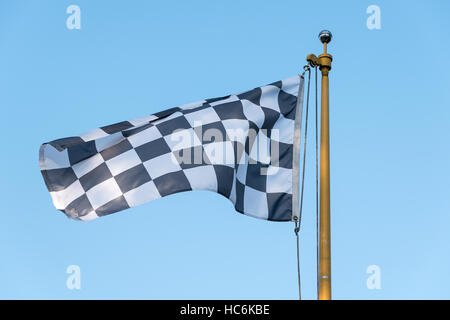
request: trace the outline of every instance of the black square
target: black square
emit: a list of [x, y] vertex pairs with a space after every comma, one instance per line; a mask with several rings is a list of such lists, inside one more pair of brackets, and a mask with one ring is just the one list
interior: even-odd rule
[[240, 99], [244, 99], [248, 100], [257, 105], [260, 105], [260, 100], [262, 92], [261, 88], [256, 88], [249, 91], [239, 94], [238, 97]]
[[62, 151], [67, 148], [71, 146], [78, 145], [76, 144], [84, 143], [84, 140], [79, 137], [67, 137], [69, 138], [64, 138], [55, 140], [48, 143], [49, 144], [56, 148], [58, 151]]
[[223, 195], [228, 198], [230, 197], [234, 179], [234, 175], [235, 173], [233, 168], [227, 166], [221, 165], [213, 165], [217, 177], [218, 189], [218, 193]]
[[268, 85], [270, 85], [275, 86], [279, 88], [280, 90], [282, 87], [282, 81], [277, 81], [275, 82], [274, 82]]
[[239, 163], [243, 154], [245, 150], [245, 148], [243, 144], [237, 141], [234, 141], [232, 142], [233, 146], [235, 161], [234, 166], [236, 170], [237, 170]]
[[280, 90], [278, 97], [278, 101], [279, 107], [281, 112], [286, 118], [294, 120], [295, 118], [295, 112], [297, 101], [297, 97], [285, 92], [286, 91]]
[[78, 179], [72, 168], [68, 167], [69, 168], [65, 168], [46, 170], [42, 170], [41, 172], [49, 192], [59, 191], [63, 190], [69, 186]]
[[147, 182], [151, 181], [151, 178], [143, 164], [140, 164], [136, 166], [121, 173], [114, 177], [122, 192], [123, 193], [138, 187], [143, 184]]
[[168, 173], [153, 180], [157, 189], [159, 193], [162, 197], [179, 192], [188, 191], [192, 190], [189, 182], [185, 175], [181, 170], [176, 172]]
[[171, 151], [164, 138], [161, 138], [154, 140], [135, 148], [135, 150], [142, 162], [149, 160], [164, 154], [170, 153]]
[[156, 124], [156, 126], [163, 136], [166, 136], [173, 133], [176, 130], [186, 129], [191, 128], [190, 124], [189, 123], [183, 115], [179, 115], [181, 116], [168, 120], [167, 120], [161, 123]]
[[244, 213], [244, 196], [245, 186], [241, 183], [240, 183], [238, 179], [235, 179], [236, 187], [236, 198], [235, 209], [239, 212]]
[[100, 152], [102, 156], [105, 161], [109, 160], [133, 148], [129, 141], [125, 139], [123, 140], [117, 144], [110, 147]]
[[292, 213], [293, 199], [291, 194], [283, 193], [267, 193], [268, 205], [268, 214], [269, 212], [268, 220], [275, 221], [290, 221], [292, 218]]
[[[246, 138], [245, 147], [245, 152], [248, 154], [250, 154], [251, 148], [252, 150], [254, 144], [257, 140], [260, 128], [253, 122], [251, 121], [249, 121], [249, 130], [248, 134]], [[257, 146], [258, 145], [254, 146], [257, 147]]]
[[85, 192], [86, 191], [87, 191], [96, 185], [112, 177], [112, 175], [109, 169], [105, 163], [102, 163], [102, 164], [96, 167], [96, 168], [82, 176], [79, 180]]
[[194, 128], [194, 130], [202, 144], [208, 144], [214, 142], [218, 142], [229, 141], [225, 128], [222, 122], [218, 121], [200, 126]]
[[178, 150], [173, 152], [173, 153], [179, 164], [182, 169], [187, 169], [203, 165], [207, 165], [212, 164], [204, 151], [202, 146], [197, 146], [195, 147], [187, 148]]
[[111, 214], [119, 211], [124, 210], [129, 208], [129, 206], [125, 199], [123, 195], [112, 200], [100, 207], [95, 210], [96, 214], [99, 216], [103, 216]]
[[236, 119], [247, 120], [247, 119], [244, 114], [243, 109], [242, 103], [239, 101], [232, 101], [234, 102], [229, 102], [217, 105], [213, 107], [216, 112], [221, 120], [234, 119]]
[[[271, 160], [271, 165], [288, 169], [292, 169], [293, 157], [293, 146], [292, 144], [288, 144], [271, 140], [270, 152]], [[278, 152], [274, 149], [278, 147]], [[298, 156], [300, 155], [295, 155]]]
[[263, 107], [261, 107], [261, 108], [265, 115], [265, 119], [263, 124], [261, 128], [268, 129], [272, 129], [279, 118], [280, 116], [280, 112], [274, 110], [269, 108]]
[[152, 121], [154, 121], [159, 120], [165, 118], [178, 111], [181, 110], [179, 107], [175, 107], [173, 108], [172, 108], [152, 114], [158, 118]]
[[94, 140], [90, 140], [92, 141], [85, 142], [75, 145], [71, 146], [67, 148], [68, 152], [69, 161], [71, 165], [73, 165], [94, 155], [98, 152], [97, 151]]
[[261, 174], [262, 170], [267, 169], [268, 165], [263, 164], [259, 162], [253, 164], [251, 163], [248, 164], [247, 167], [246, 179], [245, 184], [250, 187], [257, 190], [264, 192], [266, 192], [266, 187], [267, 175], [265, 174]]
[[110, 125], [102, 127], [100, 128], [104, 131], [109, 134], [111, 134], [128, 129], [134, 126], [129, 122], [127, 121], [124, 121]]
[[122, 135], [126, 138], [130, 137], [131, 136], [147, 129], [153, 126], [155, 126], [151, 123], [146, 123], [146, 124], [136, 127], [131, 128], [122, 132]]
[[91, 204], [86, 195], [87, 194], [83, 194], [83, 195], [74, 200], [64, 209], [64, 213], [72, 218], [80, 217], [86, 215], [92, 211], [93, 211], [93, 208]]

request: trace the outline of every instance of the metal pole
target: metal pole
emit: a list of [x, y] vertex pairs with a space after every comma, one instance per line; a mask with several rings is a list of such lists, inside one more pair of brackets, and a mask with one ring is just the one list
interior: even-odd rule
[[319, 260], [319, 300], [331, 300], [331, 254], [330, 231], [330, 166], [329, 143], [329, 83], [328, 74], [331, 69], [332, 56], [327, 53], [327, 44], [331, 41], [332, 37], [331, 32], [325, 30], [320, 33], [319, 38], [324, 45], [324, 53], [318, 56], [318, 64], [322, 74], [321, 89], [321, 118], [320, 151], [320, 205]]

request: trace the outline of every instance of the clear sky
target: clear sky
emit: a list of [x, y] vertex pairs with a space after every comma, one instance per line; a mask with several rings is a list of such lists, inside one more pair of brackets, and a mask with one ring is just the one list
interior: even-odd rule
[[[82, 133], [96, 127], [146, 115], [185, 103], [241, 91], [295, 75], [302, 69], [307, 53], [322, 53], [317, 34], [323, 28], [331, 29], [334, 38], [328, 49], [334, 58], [331, 74], [331, 188], [333, 297], [339, 299], [450, 298], [450, 147], [449, 8], [449, 1], [322, 1], [319, 5], [313, 1], [2, 1], [0, 5], [0, 106], [2, 113], [2, 155], [0, 162], [1, 221], [0, 226], [0, 298], [81, 299], [100, 298], [173, 299], [295, 299], [297, 295], [295, 241], [292, 223], [262, 221], [236, 213], [228, 200], [212, 192], [191, 192], [174, 195], [87, 223], [72, 221], [54, 208], [39, 171], [38, 150], [41, 143]], [[314, 130], [310, 127], [309, 150], [301, 242], [303, 297], [316, 298], [315, 257]], [[67, 7], [73, 3], [81, 8], [81, 30], [66, 28]], [[75, 264], [81, 269], [81, 290], [68, 290], [66, 268]], [[368, 30], [366, 8], [374, 4], [381, 8], [381, 29]], [[381, 271], [381, 290], [369, 290], [366, 285], [369, 265], [379, 266]]]

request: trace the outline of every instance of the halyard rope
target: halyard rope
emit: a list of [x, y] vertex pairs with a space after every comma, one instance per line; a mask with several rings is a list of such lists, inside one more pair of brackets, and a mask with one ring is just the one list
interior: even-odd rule
[[299, 234], [301, 225], [302, 215], [303, 202], [304, 184], [305, 177], [306, 155], [306, 146], [308, 126], [309, 97], [311, 72], [310, 68], [307, 64], [304, 68], [304, 72], [308, 72], [307, 101], [306, 104], [305, 127], [305, 134], [303, 150], [302, 178], [300, 198], [300, 202], [299, 219], [296, 221], [294, 221], [295, 225], [295, 229], [294, 230], [296, 235], [297, 249], [297, 264], [298, 280], [299, 300], [301, 300], [301, 284], [300, 261], [300, 257]]
[[317, 298], [319, 293], [319, 182], [318, 177], [319, 173], [318, 164], [318, 83], [317, 70], [317, 66], [315, 66], [315, 145], [315, 154], [316, 176], [316, 234], [316, 262], [317, 292]]

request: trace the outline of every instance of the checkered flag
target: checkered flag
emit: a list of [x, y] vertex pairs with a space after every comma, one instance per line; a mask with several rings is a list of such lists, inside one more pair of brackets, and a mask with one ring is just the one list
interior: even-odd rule
[[70, 218], [87, 221], [175, 193], [193, 190], [208, 190], [221, 194], [230, 200], [238, 212], [262, 219], [277, 221], [289, 221], [298, 216], [300, 127], [302, 114], [303, 76], [296, 76], [239, 94], [201, 101], [166, 110], [143, 118], [122, 122], [92, 130], [80, 136], [60, 139], [41, 145], [39, 161], [42, 174], [55, 206]]

